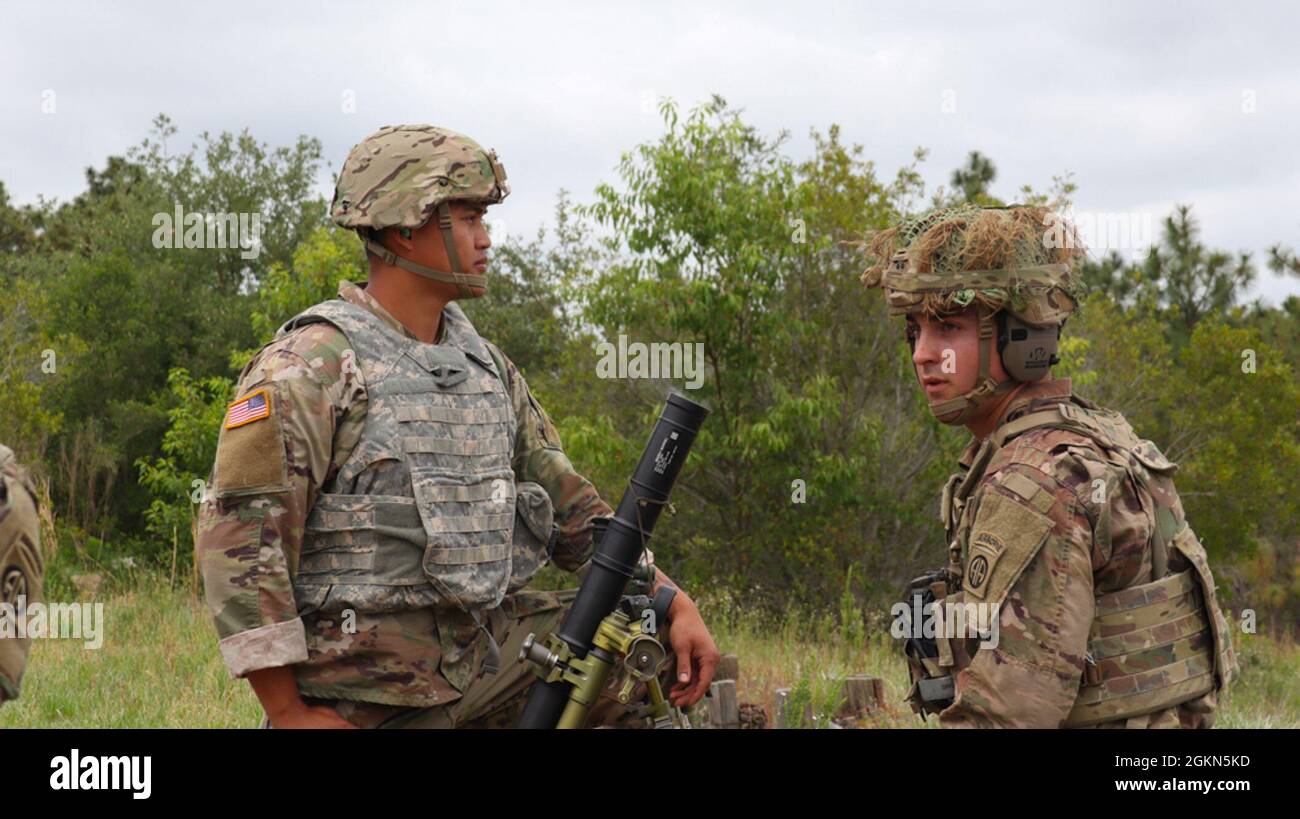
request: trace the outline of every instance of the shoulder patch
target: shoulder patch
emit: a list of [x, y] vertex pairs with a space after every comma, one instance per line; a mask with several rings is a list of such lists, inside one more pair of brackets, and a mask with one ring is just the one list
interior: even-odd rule
[[270, 414], [270, 402], [266, 388], [256, 391], [245, 397], [228, 405], [224, 428], [228, 430], [268, 418]]
[[279, 414], [276, 408], [276, 395], [272, 385], [260, 385], [228, 406], [226, 421], [219, 437], [214, 474], [214, 492], [218, 498], [286, 491], [289, 487], [285, 443]]
[[1015, 582], [1045, 541], [1054, 524], [1047, 516], [1002, 494], [990, 491], [981, 500], [972, 525], [963, 587], [968, 597], [996, 606], [1001, 604]]

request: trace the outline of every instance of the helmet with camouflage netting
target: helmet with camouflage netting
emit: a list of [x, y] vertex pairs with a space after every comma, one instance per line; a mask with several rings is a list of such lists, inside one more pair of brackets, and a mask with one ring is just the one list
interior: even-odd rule
[[[451, 202], [468, 202], [485, 205], [500, 203], [509, 193], [505, 171], [494, 151], [487, 150], [468, 137], [451, 130], [428, 125], [383, 126], [354, 147], [348, 155], [338, 178], [331, 208], [331, 217], [338, 226], [357, 230], [368, 250], [388, 263], [433, 279], [460, 285], [462, 296], [476, 295], [470, 288], [486, 286], [486, 276], [463, 269], [452, 237]], [[423, 226], [436, 211], [452, 271], [438, 271], [397, 256], [378, 241], [378, 232], [388, 228], [416, 229]]]
[[[986, 207], [963, 205], [921, 213], [871, 236], [866, 243], [868, 268], [861, 278], [866, 286], [883, 288], [891, 313], [898, 315], [917, 313], [943, 317], [976, 306], [980, 338], [978, 379], [975, 388], [962, 396], [932, 405], [933, 413], [947, 423], [965, 423], [990, 397], [1008, 391], [1016, 383], [1044, 378], [1055, 357], [1061, 326], [1077, 308], [1085, 288], [1073, 265], [1087, 254], [1074, 227], [1046, 206]], [[997, 335], [1001, 360], [1012, 379], [999, 383], [992, 378], [987, 340]]]

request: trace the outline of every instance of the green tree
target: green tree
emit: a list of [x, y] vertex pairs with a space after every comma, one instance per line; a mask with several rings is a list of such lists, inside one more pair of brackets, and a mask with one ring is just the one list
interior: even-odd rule
[[960, 192], [965, 203], [984, 205], [990, 203], [989, 187], [998, 175], [993, 161], [978, 151], [970, 151], [965, 164], [952, 172], [951, 183], [954, 189]]
[[[892, 183], [881, 183], [857, 146], [843, 146], [834, 127], [825, 135], [814, 133], [814, 157], [798, 163], [784, 153], [785, 134], [765, 137], [717, 97], [681, 118], [673, 103], [664, 105], [665, 134], [623, 156], [619, 186], [601, 184], [594, 202], [579, 209], [602, 229], [613, 257], [603, 267], [570, 279], [585, 321], [605, 340], [702, 343], [707, 367], [703, 386], [695, 396], [713, 408], [679, 486], [692, 502], [680, 504], [684, 518], [657, 542], [656, 553], [697, 583], [734, 589], [751, 605], [772, 611], [796, 601], [811, 604], [838, 597], [849, 567], [865, 565], [868, 584], [856, 593], [875, 596], [893, 587], [934, 531], [931, 506], [942, 452], [951, 452], [954, 443], [923, 411], [901, 343], [901, 329], [857, 281], [862, 264], [853, 245], [868, 231], [889, 224], [920, 184], [913, 168], [905, 168]], [[610, 381], [587, 428], [612, 435], [625, 471], [629, 466], [668, 384]]]
[[1208, 316], [1224, 314], [1236, 305], [1241, 295], [1254, 280], [1256, 273], [1249, 253], [1232, 253], [1207, 247], [1200, 239], [1200, 228], [1188, 205], [1180, 205], [1163, 222], [1160, 241], [1138, 262], [1127, 262], [1113, 251], [1099, 260], [1085, 264], [1080, 271], [1091, 289], [1103, 291], [1127, 305], [1166, 312], [1166, 320], [1176, 344], [1186, 343], [1197, 324]]
[[9, 195], [4, 183], [0, 180], [0, 253], [13, 253], [24, 249], [35, 241], [35, 230], [27, 213], [11, 204]]
[[[11, 244], [15, 251], [0, 256], [6, 282], [21, 282], [41, 296], [34, 322], [51, 341], [60, 367], [42, 386], [41, 410], [63, 419], [51, 436], [48, 463], [56, 508], [77, 510], [78, 526], [127, 540], [142, 535], [151, 494], [136, 481], [119, 479], [132, 473], [135, 462], [158, 457], [172, 399], [167, 387], [168, 373], [180, 367], [199, 379], [226, 373], [231, 350], [246, 349], [255, 342], [249, 314], [257, 284], [273, 264], [288, 264], [294, 248], [324, 220], [324, 203], [312, 190], [319, 159], [319, 144], [304, 137], [294, 147], [272, 149], [244, 135], [202, 136], [203, 145], [169, 154], [164, 145], [176, 130], [161, 116], [152, 135], [122, 157], [110, 157], [102, 169], [87, 169], [85, 191], [65, 204], [43, 200], [20, 211], [31, 232]], [[222, 249], [158, 246], [159, 218], [173, 215], [178, 205], [186, 212], [261, 212], [265, 229], [255, 257], [237, 247]]]
[[[337, 297], [341, 281], [364, 282], [368, 274], [368, 267], [363, 249], [354, 232], [332, 226], [315, 228], [294, 250], [288, 263], [275, 262], [270, 267], [257, 291], [251, 312], [253, 336], [259, 346], [272, 340], [280, 326], [303, 310], [320, 302]], [[232, 358], [231, 367], [237, 371], [241, 369], [256, 348], [239, 352]]]
[[145, 518], [148, 532], [153, 536], [144, 555], [156, 561], [164, 560], [170, 549], [181, 565], [189, 565], [193, 549], [193, 524], [215, 456], [217, 438], [233, 383], [231, 379], [216, 375], [196, 382], [185, 369], [175, 369], [169, 374], [168, 387], [172, 405], [168, 412], [169, 425], [163, 436], [160, 457], [140, 460], [136, 463], [140, 483], [152, 496]]
[[72, 366], [78, 354], [84, 354], [84, 347], [69, 340], [53, 338], [39, 323], [39, 316], [44, 312], [46, 295], [29, 281], [16, 279], [7, 284], [5, 298], [0, 299], [0, 384], [4, 385], [0, 392], [0, 442], [10, 447], [23, 463], [34, 466], [40, 464], [50, 437], [59, 432], [64, 417], [49, 401], [49, 391], [57, 376], [59, 366]]
[[[147, 531], [155, 537], [154, 557], [163, 557], [173, 540], [182, 546], [186, 562], [193, 546], [191, 525], [203, 484], [209, 476], [227, 403], [234, 398], [234, 377], [255, 353], [256, 348], [229, 351], [229, 375], [214, 375], [196, 380], [186, 368], [175, 368], [168, 374], [167, 413], [168, 426], [162, 437], [161, 455], [137, 459], [140, 485], [151, 494], [146, 517]], [[337, 295], [340, 280], [364, 281], [364, 255], [353, 233], [330, 227], [318, 227], [294, 251], [289, 268], [274, 262], [265, 275], [250, 316], [255, 338], [262, 343], [270, 342], [281, 324], [305, 308]]]

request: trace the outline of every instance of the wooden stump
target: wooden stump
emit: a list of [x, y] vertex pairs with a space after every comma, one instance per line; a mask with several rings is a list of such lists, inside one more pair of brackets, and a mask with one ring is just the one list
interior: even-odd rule
[[851, 675], [842, 681], [841, 703], [837, 716], [849, 719], [857, 719], [881, 707], [884, 701], [884, 688], [882, 679], [864, 675]]
[[714, 680], [739, 680], [739, 663], [737, 655], [727, 654], [722, 656], [714, 675]]
[[711, 727], [726, 729], [736, 729], [740, 727], [740, 713], [735, 680], [719, 680], [712, 683], [710, 687], [709, 706], [709, 719]]
[[791, 688], [777, 688], [774, 695], [775, 699], [773, 714], [775, 728], [813, 727], [813, 717], [811, 704], [805, 705], [803, 710], [802, 719], [792, 712], [793, 706], [790, 702]]
[[777, 688], [774, 693], [774, 706], [773, 710], [774, 722], [774, 727], [778, 729], [783, 729], [787, 727], [789, 721], [787, 720], [786, 709], [788, 703], [790, 692], [790, 688]]

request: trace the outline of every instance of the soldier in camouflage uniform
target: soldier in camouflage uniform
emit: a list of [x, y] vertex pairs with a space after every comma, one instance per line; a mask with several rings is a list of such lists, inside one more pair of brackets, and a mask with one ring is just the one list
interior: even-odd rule
[[910, 641], [907, 655], [914, 683], [909, 699], [919, 713], [937, 712], [944, 727], [1208, 727], [1235, 666], [1226, 620], [1220, 612], [1204, 550], [1186, 521], [1172, 477], [1175, 467], [1151, 442], [1139, 439], [1123, 417], [1073, 394], [1069, 380], [1050, 377], [1062, 325], [1077, 306], [1080, 288], [1071, 267], [1085, 253], [1072, 227], [1042, 207], [979, 208], [966, 206], [921, 214], [870, 238], [865, 284], [884, 289], [892, 313], [905, 315], [915, 369], [933, 413], [944, 423], [966, 425], [974, 436], [943, 492], [942, 515], [949, 543], [947, 568], [913, 583], [938, 599], [938, 613], [985, 604], [997, 619], [997, 641], [944, 632], [934, 642]]
[[9, 634], [15, 625], [14, 619], [23, 600], [27, 606], [42, 600], [43, 561], [39, 543], [39, 527], [35, 492], [26, 474], [17, 463], [11, 450], [0, 444], [0, 603], [6, 606], [0, 620], [8, 620], [7, 626], [0, 633], [0, 702], [18, 698], [30, 644], [30, 638]]
[[[533, 675], [516, 657], [525, 634], [545, 635], [556, 627], [572, 595], [522, 589], [548, 560], [568, 571], [580, 571], [590, 555], [592, 519], [612, 512], [565, 456], [554, 426], [509, 358], [479, 335], [454, 300], [483, 294], [489, 241], [481, 214], [508, 194], [504, 171], [493, 153], [455, 132], [429, 126], [384, 127], [353, 148], [341, 172], [331, 209], [335, 223], [358, 231], [370, 256], [369, 284], [341, 283], [338, 299], [317, 305], [290, 319], [245, 368], [223, 425], [208, 494], [201, 511], [197, 547], [223, 656], [232, 676], [249, 678], [274, 725], [457, 727], [512, 724]], [[706, 691], [719, 655], [692, 601], [680, 591], [669, 614], [668, 637], [678, 662], [673, 704], [692, 704]]]

